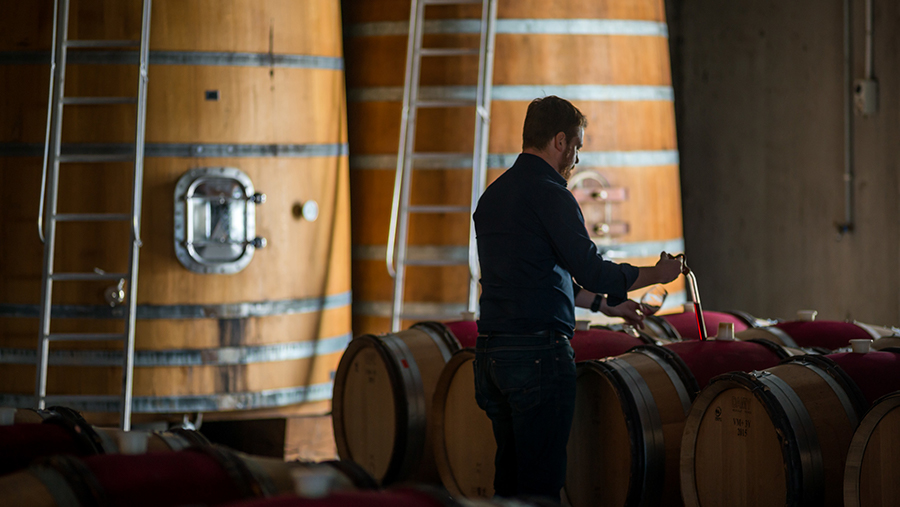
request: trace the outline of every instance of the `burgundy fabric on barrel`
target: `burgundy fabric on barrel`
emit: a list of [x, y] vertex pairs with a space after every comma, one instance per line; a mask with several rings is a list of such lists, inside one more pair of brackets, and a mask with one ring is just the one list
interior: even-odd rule
[[801, 347], [821, 347], [832, 350], [848, 346], [851, 339], [872, 339], [871, 335], [862, 328], [851, 323], [838, 321], [792, 321], [775, 324], [776, 326], [787, 334]]
[[7, 426], [0, 426], [0, 474], [7, 474], [25, 468], [36, 458], [60, 454], [82, 456], [91, 454], [79, 446], [71, 431], [57, 424], [39, 424], [19, 424]]
[[[685, 313], [662, 315], [660, 316], [676, 329], [681, 336], [683, 340], [700, 340], [700, 335], [695, 312], [683, 312]], [[739, 318], [731, 314], [712, 311], [702, 311], [704, 319], [708, 337], [717, 336], [719, 323], [730, 323], [734, 324], [734, 331], [739, 332], [748, 329], [748, 325]]]
[[440, 502], [431, 495], [425, 492], [408, 489], [402, 490], [377, 492], [371, 491], [335, 492], [324, 498], [303, 498], [295, 496], [283, 496], [267, 499], [245, 501], [226, 505], [229, 507], [444, 507], [446, 504]]
[[477, 321], [454, 321], [443, 323], [453, 334], [460, 344], [462, 348], [474, 348], [476, 345], [476, 341], [478, 336]]
[[245, 498], [234, 481], [213, 457], [201, 452], [183, 451], [152, 453], [137, 455], [102, 455], [83, 459], [101, 485], [111, 505], [118, 505], [134, 507], [148, 507], [186, 505], [213, 505], [236, 501]]
[[633, 337], [625, 333], [601, 329], [591, 329], [587, 330], [576, 330], [570, 342], [573, 348], [576, 362], [594, 359], [601, 359], [607, 357], [620, 355], [625, 353], [633, 347], [646, 344], [641, 339]]
[[694, 341], [674, 343], [663, 345], [674, 352], [682, 359], [697, 381], [698, 385], [702, 389], [706, 387], [712, 378], [718, 375], [734, 371], [747, 371], [762, 370], [779, 364], [783, 359], [774, 349], [759, 343], [739, 341], [717, 341], [713, 340], [701, 341]]
[[834, 361], [858, 386], [870, 405], [879, 398], [896, 391], [900, 391], [900, 354], [892, 352], [880, 351], [871, 351], [865, 354], [855, 353], [839, 353], [825, 356]]

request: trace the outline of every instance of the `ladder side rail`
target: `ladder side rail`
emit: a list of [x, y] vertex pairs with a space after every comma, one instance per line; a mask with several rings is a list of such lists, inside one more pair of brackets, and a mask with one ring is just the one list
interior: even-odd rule
[[52, 311], [52, 285], [53, 281], [56, 222], [55, 216], [57, 211], [58, 197], [59, 162], [61, 147], [63, 108], [62, 99], [64, 92], [67, 53], [65, 44], [68, 32], [69, 8], [69, 0], [63, 0], [56, 17], [56, 52], [59, 57], [59, 62], [53, 76], [54, 82], [51, 105], [53, 113], [49, 152], [49, 178], [47, 192], [46, 210], [49, 217], [44, 247], [42, 278], [42, 291], [40, 313], [40, 325], [36, 377], [36, 405], [38, 409], [45, 409], [45, 403], [49, 362], [49, 345], [50, 323]]
[[49, 156], [53, 113], [53, 97], [56, 63], [56, 47], [58, 20], [59, 0], [54, 0], [53, 5], [53, 16], [49, 82], [45, 138], [42, 167], [42, 175], [37, 226], [40, 241], [44, 244], [44, 207], [47, 177], [48, 160]]
[[120, 414], [120, 428], [125, 431], [129, 431], [131, 422], [133, 390], [134, 350], [137, 290], [139, 266], [139, 255], [141, 244], [141, 216], [146, 117], [149, 52], [150, 20], [152, 8], [152, 0], [143, 0], [142, 24], [137, 101], [135, 154], [132, 205], [132, 232], [129, 271], [128, 302], [126, 317], [126, 334], [123, 373], [122, 398]]
[[400, 199], [405, 158], [410, 107], [412, 100], [412, 77], [415, 55], [415, 49], [416, 41], [415, 34], [418, 29], [417, 23], [418, 7], [419, 0], [412, 0], [410, 11], [409, 30], [405, 71], [405, 80], [403, 93], [398, 152], [396, 164], [395, 180], [392, 201], [391, 214], [385, 260], [388, 273], [393, 279], [396, 275], [394, 264], [396, 249], [397, 222], [399, 217]]
[[391, 327], [393, 333], [400, 330], [403, 301], [409, 222], [409, 210], [412, 174], [414, 162], [412, 154], [415, 150], [419, 89], [422, 44], [424, 31], [425, 3], [418, 0], [413, 0], [412, 4], [415, 9], [415, 15], [411, 10], [410, 31], [409, 37], [412, 44], [412, 53], [407, 62], [409, 73], [406, 77], [405, 87], [409, 88], [409, 108], [405, 124], [405, 139], [402, 152], [398, 152], [398, 169], [402, 176], [401, 180], [397, 226], [397, 241], [394, 249], [396, 258], [392, 307]]
[[496, 32], [497, 0], [485, 0], [482, 7], [481, 31], [479, 61], [479, 73], [476, 94], [476, 113], [473, 163], [470, 226], [468, 260], [470, 275], [468, 305], [468, 311], [474, 313], [478, 310], [478, 288], [480, 276], [480, 270], [473, 216], [479, 199], [486, 186], [487, 164], [489, 149], [489, 135], [495, 38]]

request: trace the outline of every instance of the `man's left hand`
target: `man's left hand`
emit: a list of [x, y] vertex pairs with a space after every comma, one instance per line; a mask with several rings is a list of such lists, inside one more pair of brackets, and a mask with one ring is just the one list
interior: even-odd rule
[[616, 306], [610, 308], [605, 297], [599, 310], [604, 314], [611, 317], [619, 317], [625, 320], [626, 323], [636, 328], [643, 329], [644, 327], [643, 323], [644, 315], [641, 309], [640, 303], [630, 300], [628, 300]]

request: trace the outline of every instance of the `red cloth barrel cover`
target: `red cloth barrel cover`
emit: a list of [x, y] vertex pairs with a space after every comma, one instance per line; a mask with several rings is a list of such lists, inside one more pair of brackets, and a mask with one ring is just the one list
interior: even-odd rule
[[851, 323], [838, 321], [792, 321], [775, 324], [776, 326], [787, 334], [801, 347], [822, 347], [832, 350], [848, 346], [850, 339], [872, 339], [871, 335], [862, 328]]
[[625, 333], [601, 329], [590, 329], [588, 330], [576, 330], [571, 342], [575, 355], [575, 361], [582, 361], [620, 355], [625, 353], [633, 347], [645, 344], [642, 340]]
[[474, 348], [476, 345], [476, 341], [478, 336], [477, 321], [454, 321], [452, 322], [445, 322], [444, 324], [453, 334], [463, 348]]
[[74, 437], [68, 429], [56, 424], [19, 424], [7, 426], [0, 426], [0, 474], [10, 473], [27, 467], [35, 458], [61, 454], [81, 456], [85, 454], [78, 446]]
[[886, 351], [871, 351], [864, 354], [850, 352], [826, 355], [831, 359], [855, 382], [862, 392], [870, 405], [881, 396], [900, 390], [900, 354]]
[[118, 505], [134, 507], [152, 507], [182, 505], [211, 505], [237, 501], [243, 498], [238, 487], [214, 458], [204, 453], [192, 451], [150, 453], [139, 455], [105, 455], [89, 457], [84, 460], [103, 488], [111, 505]]
[[306, 498], [285, 495], [269, 499], [253, 500], [227, 504], [227, 507], [444, 507], [445, 504], [440, 502], [427, 493], [410, 489], [392, 491], [361, 491], [335, 492], [324, 498]]
[[732, 341], [694, 341], [674, 343], [663, 345], [677, 354], [685, 363], [696, 379], [701, 389], [705, 388], [713, 377], [725, 373], [736, 371], [747, 371], [762, 370], [779, 364], [781, 360], [775, 352], [765, 346], [754, 342]]
[[[700, 340], [700, 335], [697, 322], [696, 314], [693, 312], [686, 312], [677, 314], [660, 315], [671, 325], [675, 328], [684, 340]], [[704, 318], [708, 338], [718, 335], [718, 327], [719, 323], [730, 323], [734, 324], [734, 331], [739, 332], [748, 329], [747, 324], [737, 317], [733, 315], [726, 313], [711, 311], [703, 311], [702, 314]]]

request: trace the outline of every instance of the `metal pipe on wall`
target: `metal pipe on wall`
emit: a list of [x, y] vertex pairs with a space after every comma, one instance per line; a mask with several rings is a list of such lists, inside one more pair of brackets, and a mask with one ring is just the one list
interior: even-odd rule
[[850, 0], [843, 0], [844, 20], [844, 174], [843, 172], [845, 201], [844, 220], [836, 224], [839, 239], [845, 234], [853, 231], [854, 225], [854, 198], [853, 189], [854, 181], [853, 130], [852, 61], [852, 34]]

